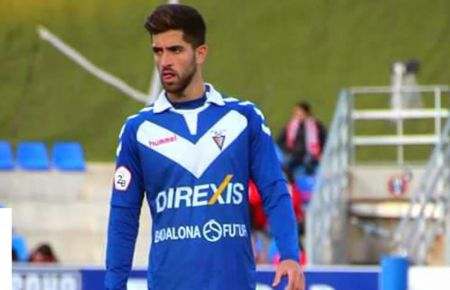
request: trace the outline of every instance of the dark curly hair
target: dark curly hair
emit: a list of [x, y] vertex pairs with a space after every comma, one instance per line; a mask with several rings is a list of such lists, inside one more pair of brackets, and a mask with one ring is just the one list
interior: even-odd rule
[[161, 33], [171, 30], [181, 30], [183, 33], [183, 39], [195, 48], [201, 45], [205, 44], [206, 26], [203, 18], [197, 10], [189, 6], [180, 4], [165, 4], [157, 7], [148, 17], [145, 23], [145, 27], [152, 36]]

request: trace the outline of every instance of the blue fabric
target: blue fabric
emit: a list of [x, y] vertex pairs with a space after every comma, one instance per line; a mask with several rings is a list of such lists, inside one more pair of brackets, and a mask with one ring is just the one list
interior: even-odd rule
[[27, 170], [48, 170], [50, 166], [49, 158], [45, 144], [42, 142], [22, 142], [18, 144], [17, 153], [17, 160], [20, 167]]
[[53, 149], [53, 162], [55, 167], [60, 170], [67, 171], [86, 171], [86, 163], [84, 155], [83, 149], [80, 143], [74, 142], [59, 142], [54, 144]]
[[12, 148], [9, 142], [5, 141], [0, 141], [0, 170], [10, 170], [14, 169], [15, 165], [14, 163], [13, 152]]
[[193, 109], [203, 106], [206, 101], [206, 96], [202, 96], [204, 97], [198, 99], [184, 102], [171, 102], [174, 108], [179, 109]]
[[140, 209], [115, 206], [111, 206], [109, 220], [108, 231], [107, 256], [106, 265], [107, 265], [105, 278], [106, 284], [106, 289], [122, 289], [126, 290], [126, 282], [130, 272], [132, 264], [132, 261], [136, 238], [138, 232]]
[[174, 108], [156, 113], [154, 107], [150, 107], [126, 121], [120, 137], [111, 203], [106, 264], [107, 272], [105, 282], [106, 288], [111, 290], [124, 289], [131, 267], [140, 211], [145, 193], [152, 217], [152, 247], [149, 258], [148, 285], [151, 290], [221, 289], [248, 290], [255, 288], [255, 266], [250, 236], [250, 223], [248, 197], [248, 184], [250, 179], [254, 180], [259, 190], [283, 259], [298, 259], [298, 245], [295, 219], [286, 182], [282, 174], [270, 132], [261, 113], [253, 104], [226, 97], [223, 105], [208, 102], [204, 110], [198, 113], [197, 132], [193, 135], [188, 129], [186, 116]]

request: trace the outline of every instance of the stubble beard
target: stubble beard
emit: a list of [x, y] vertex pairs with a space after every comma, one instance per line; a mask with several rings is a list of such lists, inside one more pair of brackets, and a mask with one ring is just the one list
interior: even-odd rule
[[184, 76], [177, 73], [177, 77], [179, 81], [169, 84], [162, 82], [162, 85], [165, 91], [171, 94], [173, 94], [179, 96], [183, 96], [186, 89], [188, 87], [197, 71], [197, 68], [195, 64], [195, 59], [193, 62], [192, 69], [184, 74]]

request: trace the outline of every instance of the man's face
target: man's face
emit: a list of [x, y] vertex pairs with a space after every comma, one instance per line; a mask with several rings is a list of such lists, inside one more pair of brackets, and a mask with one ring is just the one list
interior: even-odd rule
[[186, 42], [183, 38], [183, 32], [179, 30], [170, 30], [165, 32], [153, 35], [153, 46], [154, 58], [156, 66], [160, 75], [161, 82], [165, 90], [170, 93], [177, 94], [181, 94], [191, 82], [197, 71], [198, 66], [204, 63], [206, 55], [206, 46], [204, 45], [194, 49], [190, 43]]
[[297, 119], [301, 121], [302, 121], [307, 117], [307, 113], [301, 108], [297, 106], [296, 105], [293, 109], [293, 113], [292, 114], [293, 118]]

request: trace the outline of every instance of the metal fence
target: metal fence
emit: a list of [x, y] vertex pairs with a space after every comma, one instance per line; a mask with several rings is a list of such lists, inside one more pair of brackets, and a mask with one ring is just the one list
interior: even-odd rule
[[[394, 234], [394, 250], [399, 254], [407, 256], [415, 263], [422, 265], [426, 263], [428, 251], [438, 236], [444, 236], [446, 220], [449, 219], [450, 207], [450, 118], [449, 118], [442, 133], [439, 137], [438, 142], [428, 163], [419, 184], [414, 193], [411, 199], [411, 203], [407, 213], [400, 222]], [[450, 257], [447, 253], [447, 263], [450, 263]], [[450, 238], [447, 238], [446, 246], [450, 242]]]
[[[384, 134], [368, 135], [356, 135], [354, 130], [352, 130], [352, 146], [353, 150], [352, 162], [355, 162], [354, 154], [357, 147], [376, 146], [395, 146], [397, 150], [396, 155], [396, 163], [402, 166], [405, 162], [405, 146], [418, 145], [420, 146], [437, 144], [442, 128], [442, 119], [449, 117], [449, 112], [448, 105], [443, 104], [443, 100], [449, 101], [450, 97], [450, 90], [448, 86], [423, 86], [414, 88], [406, 87], [401, 89], [390, 87], [373, 87], [351, 88], [349, 92], [349, 100], [353, 109], [351, 113], [352, 117], [352, 128], [355, 128], [355, 122], [391, 121], [395, 126], [395, 134], [388, 135]], [[376, 98], [384, 96], [393, 96], [400, 93], [402, 95], [417, 94], [421, 94], [423, 99], [433, 97], [433, 105], [429, 107], [418, 108], [402, 106], [400, 97], [400, 105], [394, 108], [376, 109], [355, 109], [355, 102], [357, 98]], [[433, 131], [426, 134], [409, 134], [405, 132], [405, 121], [410, 120], [428, 120], [433, 120], [434, 126]]]
[[[396, 250], [409, 255], [417, 262], [422, 262], [431, 244], [442, 230], [446, 217], [450, 222], [450, 208], [449, 177], [450, 151], [448, 143], [449, 122], [441, 135], [442, 119], [449, 116], [448, 105], [443, 105], [443, 95], [450, 95], [450, 89], [446, 86], [429, 86], [427, 87], [415, 87], [413, 92], [430, 94], [434, 96], [433, 108], [410, 108], [400, 106], [388, 109], [355, 109], [355, 99], [369, 95], [390, 95], [396, 93], [411, 94], [411, 88], [395, 89], [391, 87], [378, 87], [356, 88], [342, 91], [339, 98], [322, 159], [317, 175], [317, 182], [307, 211], [306, 230], [306, 247], [310, 265], [346, 263], [347, 255], [348, 200], [347, 193], [349, 182], [350, 165], [355, 162], [355, 149], [360, 146], [397, 146], [396, 162], [399, 166], [405, 163], [404, 147], [410, 145], [437, 145], [429, 161], [420, 185], [412, 199], [408, 213], [399, 225], [394, 235]], [[395, 123], [396, 135], [381, 135], [363, 136], [354, 134], [355, 121], [389, 120]], [[434, 123], [433, 134], [406, 134], [404, 128], [404, 120], [431, 119]], [[448, 254], [450, 263], [450, 251]], [[448, 240], [450, 244], [450, 233]]]
[[348, 175], [351, 145], [350, 142], [350, 117], [349, 96], [348, 91], [342, 91], [339, 99], [322, 159], [320, 167], [317, 174], [317, 183], [314, 190], [313, 197], [308, 207], [306, 225], [307, 225], [306, 248], [310, 264], [327, 264], [340, 261], [345, 262], [345, 232], [347, 221], [347, 201], [345, 191], [348, 185]]

